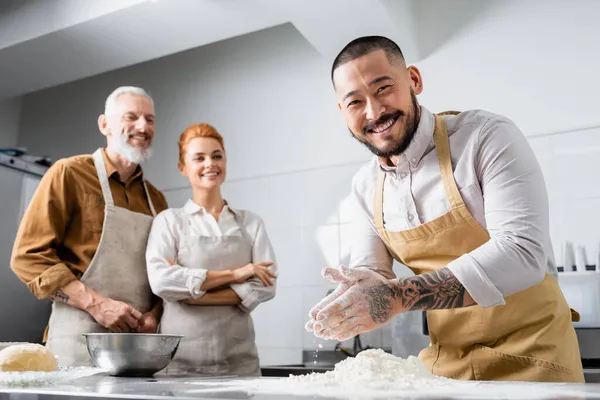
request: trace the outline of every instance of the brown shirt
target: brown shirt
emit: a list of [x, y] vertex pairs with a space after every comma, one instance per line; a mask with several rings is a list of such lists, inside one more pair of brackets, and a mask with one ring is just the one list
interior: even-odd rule
[[[14, 272], [28, 287], [37, 298], [44, 299], [68, 283], [81, 277], [93, 258], [99, 243], [103, 225], [105, 205], [99, 180], [96, 171], [92, 155], [81, 155], [59, 160], [45, 173], [24, 215], [14, 244], [11, 261], [11, 267]], [[152, 215], [143, 186], [143, 173], [140, 166], [126, 183], [120, 182], [118, 173], [107, 157], [103, 148], [102, 152], [115, 205], [136, 212]], [[160, 191], [147, 182], [149, 193], [157, 214], [167, 208], [166, 199]]]

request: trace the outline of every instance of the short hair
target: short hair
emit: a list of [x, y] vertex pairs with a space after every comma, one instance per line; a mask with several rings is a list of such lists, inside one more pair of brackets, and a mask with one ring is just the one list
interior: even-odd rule
[[145, 90], [141, 88], [132, 86], [121, 86], [114, 90], [107, 98], [105, 103], [105, 107], [104, 114], [108, 115], [116, 110], [118, 98], [122, 95], [129, 94], [143, 96], [148, 98], [154, 107], [153, 100], [149, 93]]
[[180, 136], [178, 143], [179, 149], [179, 160], [181, 164], [185, 163], [184, 161], [186, 149], [188, 144], [192, 139], [199, 138], [211, 138], [217, 140], [223, 149], [224, 152], [224, 142], [223, 138], [219, 133], [212, 125], [205, 123], [200, 123], [188, 126]]
[[383, 50], [385, 53], [389, 62], [392, 63], [398, 60], [405, 61], [403, 54], [399, 46], [393, 40], [380, 36], [365, 36], [353, 40], [345, 46], [335, 58], [331, 70], [331, 79], [335, 86], [334, 80], [333, 79], [335, 70], [342, 65], [353, 60], [363, 56], [374, 51]]

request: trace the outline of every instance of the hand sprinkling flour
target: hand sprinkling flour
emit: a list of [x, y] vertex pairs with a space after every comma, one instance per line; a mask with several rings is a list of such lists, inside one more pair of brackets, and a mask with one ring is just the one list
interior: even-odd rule
[[398, 280], [396, 279], [388, 280], [376, 272], [365, 268], [349, 268], [342, 265], [339, 270], [327, 267], [323, 272], [323, 276], [334, 282], [339, 282], [336, 290], [316, 305], [310, 312], [311, 321], [306, 324], [306, 330], [314, 332], [316, 336], [328, 339], [347, 340], [363, 332], [367, 332], [377, 328], [390, 320], [392, 316], [404, 311], [459, 308], [474, 305], [474, 301], [456, 277], [446, 268], [424, 274]]

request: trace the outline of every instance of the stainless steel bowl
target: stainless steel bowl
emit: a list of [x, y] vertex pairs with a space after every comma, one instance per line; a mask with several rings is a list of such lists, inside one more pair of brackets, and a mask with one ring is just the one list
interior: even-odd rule
[[95, 366], [103, 369], [111, 376], [136, 376], [149, 377], [168, 366], [176, 353], [182, 336], [176, 335], [152, 334], [124, 333], [88, 333], [83, 335], [86, 339], [88, 351]]

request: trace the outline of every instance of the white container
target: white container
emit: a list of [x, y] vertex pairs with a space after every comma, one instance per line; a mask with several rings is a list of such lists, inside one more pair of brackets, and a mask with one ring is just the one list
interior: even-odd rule
[[579, 272], [586, 271], [587, 261], [587, 257], [585, 247], [581, 245], [577, 245], [575, 251], [575, 264], [577, 268], [577, 272]]
[[575, 264], [575, 257], [572, 243], [569, 241], [565, 241], [563, 245], [563, 263], [564, 272], [569, 272], [573, 271], [573, 267]]
[[569, 306], [580, 314], [581, 318], [579, 322], [573, 322], [574, 327], [600, 328], [600, 275], [594, 271], [580, 271], [576, 272], [564, 272], [558, 274], [559, 280], [559, 284]]

